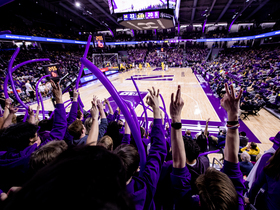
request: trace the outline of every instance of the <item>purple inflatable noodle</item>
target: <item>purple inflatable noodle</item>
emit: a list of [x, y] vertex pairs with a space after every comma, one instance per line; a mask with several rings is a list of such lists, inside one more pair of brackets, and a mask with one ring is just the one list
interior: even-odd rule
[[[86, 48], [84, 53], [83, 58], [87, 58], [88, 51], [90, 46], [90, 42], [92, 37], [93, 36], [89, 35], [87, 42]], [[84, 66], [82, 63], [80, 69], [79, 74], [76, 81], [76, 89], [80, 88], [79, 87], [79, 84], [81, 76], [83, 71]], [[79, 107], [80, 105], [83, 109], [84, 106], [80, 97], [80, 94], [78, 97], [78, 101]]]
[[138, 130], [140, 130], [140, 127], [137, 116], [134, 110], [129, 101], [125, 100], [125, 101], [127, 105], [134, 120], [136, 127], [137, 125]]
[[[44, 120], [45, 118], [45, 114], [43, 101], [41, 93], [38, 91], [38, 88], [39, 84], [44, 78], [49, 77], [50, 77], [50, 75], [46, 75], [42, 77], [38, 80], [38, 81], [36, 85], [36, 93], [37, 103], [39, 104], [41, 102], [42, 111], [43, 117]], [[40, 96], [40, 100], [39, 102], [39, 98]]]
[[4, 31], [0, 31], [0, 35], [7, 34], [11, 34], [11, 31], [10, 30], [6, 30]]
[[[29, 60], [21, 63], [14, 67], [13, 66], [12, 73], [17, 69], [24, 65], [34, 62], [48, 61], [51, 59], [46, 58], [44, 59], [39, 59]], [[9, 79], [9, 77], [7, 77], [5, 78], [4, 87], [4, 93], [6, 98], [10, 97], [8, 96], [7, 87]]]
[[142, 105], [144, 110], [146, 123], [145, 126], [146, 133], [148, 133], [148, 118], [147, 114], [146, 107], [141, 96], [139, 89], [132, 75], [131, 78], [136, 89], [141, 102], [141, 106]]
[[122, 98], [119, 95], [117, 91], [112, 84], [98, 68], [93, 64], [85, 58], [81, 58], [81, 62], [97, 77], [107, 90], [110, 94], [120, 109], [124, 116], [128, 124], [131, 129], [131, 131], [137, 145], [140, 157], [140, 174], [142, 174], [145, 168], [146, 158], [144, 147], [142, 142], [141, 137], [140, 131], [135, 124], [135, 121], [131, 118], [131, 114], [128, 109]]
[[23, 103], [19, 96], [17, 92], [13, 81], [12, 74], [15, 70], [22, 66], [32, 62], [49, 61], [49, 59], [38, 59], [26, 61], [19, 64], [13, 68], [12, 67], [14, 61], [20, 50], [20, 48], [17, 48], [12, 57], [9, 63], [8, 68], [8, 75], [5, 79], [4, 86], [4, 90], [5, 98], [9, 98], [8, 91], [7, 92], [8, 80], [10, 79], [12, 89], [15, 96], [18, 101], [26, 110], [26, 112], [23, 121], [24, 122], [26, 121], [28, 114], [28, 106]]

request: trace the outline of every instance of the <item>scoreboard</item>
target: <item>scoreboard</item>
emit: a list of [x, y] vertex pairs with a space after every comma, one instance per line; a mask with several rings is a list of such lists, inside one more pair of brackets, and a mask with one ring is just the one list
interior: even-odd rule
[[133, 20], [151, 19], [155, 19], [159, 18], [159, 11], [151, 11], [153, 12], [148, 12], [142, 13], [144, 12], [139, 13], [135, 13], [123, 14], [123, 19], [124, 21]]
[[53, 64], [49, 65], [44, 65], [43, 68], [44, 68], [47, 75], [50, 75], [52, 80], [56, 82], [57, 81], [59, 81], [60, 77], [60, 73], [59, 69], [56, 64]]
[[130, 28], [136, 30], [146, 30], [161, 29], [165, 29], [170, 28], [175, 26], [174, 11], [172, 10], [166, 9], [168, 10], [153, 11], [149, 11], [133, 13], [118, 14], [118, 18], [117, 20], [119, 23], [127, 28]]
[[103, 36], [104, 35], [95, 35], [94, 37], [93, 35], [93, 40], [94, 46], [95, 48], [99, 48], [101, 49], [105, 48], [105, 40]]

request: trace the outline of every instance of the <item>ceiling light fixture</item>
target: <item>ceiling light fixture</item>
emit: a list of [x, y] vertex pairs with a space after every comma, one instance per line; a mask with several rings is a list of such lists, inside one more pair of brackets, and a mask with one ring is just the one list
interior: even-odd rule
[[76, 2], [75, 5], [76, 7], [80, 7], [81, 6], [80, 2]]

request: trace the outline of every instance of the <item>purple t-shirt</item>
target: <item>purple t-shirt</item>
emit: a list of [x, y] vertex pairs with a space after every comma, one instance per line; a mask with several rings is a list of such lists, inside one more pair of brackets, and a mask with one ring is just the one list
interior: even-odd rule
[[[185, 200], [187, 194], [189, 194], [189, 198], [188, 201], [184, 201], [184, 206], [182, 209], [188, 205], [189, 209], [197, 209], [198, 207], [198, 202], [197, 197], [192, 197], [190, 181], [191, 179], [191, 175], [187, 167], [183, 167], [185, 168], [177, 168], [179, 169], [173, 168], [171, 175], [171, 179], [173, 187], [174, 192], [173, 193], [175, 200], [175, 202], [179, 203], [182, 199], [180, 198], [184, 197]], [[245, 188], [243, 184], [243, 176], [240, 170], [239, 163], [232, 163], [225, 160], [223, 169], [221, 171], [227, 175], [231, 180], [235, 187], [238, 197], [239, 210], [243, 210], [244, 208], [243, 191]], [[182, 208], [177, 208], [180, 209]]]
[[[29, 160], [31, 153], [38, 149], [37, 143], [27, 147], [21, 151], [17, 151], [11, 148], [7, 151], [0, 152], [0, 166], [1, 176], [2, 180], [0, 180], [0, 187], [4, 192], [8, 191], [10, 187], [14, 186], [18, 186], [22, 185], [26, 178], [25, 175], [29, 168]], [[66, 115], [65, 110], [63, 104], [57, 104], [55, 109], [53, 127], [50, 132], [44, 132], [44, 136], [39, 135], [41, 139], [41, 143], [39, 147], [44, 145], [53, 140], [62, 140], [65, 134], [67, 126]]]
[[144, 171], [142, 175], [138, 177], [132, 177], [132, 181], [127, 185], [127, 191], [133, 198], [136, 206], [136, 210], [149, 209], [155, 209], [153, 198], [155, 194], [158, 181], [163, 163], [167, 154], [166, 147], [166, 143], [164, 135], [164, 132], [161, 119], [154, 119], [154, 126], [152, 127], [151, 138], [151, 146]]

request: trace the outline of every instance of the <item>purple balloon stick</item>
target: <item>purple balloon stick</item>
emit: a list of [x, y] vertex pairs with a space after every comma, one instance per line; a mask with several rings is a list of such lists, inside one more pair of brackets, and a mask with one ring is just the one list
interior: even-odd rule
[[[46, 75], [42, 77], [38, 80], [38, 81], [36, 85], [36, 97], [38, 105], [39, 103], [40, 102], [41, 102], [42, 111], [43, 117], [44, 120], [45, 118], [45, 114], [43, 101], [42, 96], [38, 89], [39, 85], [39, 84], [44, 78], [49, 77], [50, 77], [50, 75]], [[40, 101], [39, 100], [39, 95], [40, 97]]]
[[[14, 53], [9, 63], [8, 68], [8, 76], [10, 80], [12, 89], [15, 96], [18, 101], [24, 108], [28, 110], [28, 106], [23, 103], [18, 94], [16, 90], [12, 76], [12, 66], [15, 59], [20, 50], [20, 48], [17, 48]], [[7, 98], [10, 96], [6, 97], [6, 94], [5, 97]]]
[[171, 134], [171, 123], [169, 117], [169, 115], [167, 113], [165, 103], [163, 98], [161, 94], [159, 94], [162, 101], [163, 106], [164, 110], [163, 110], [165, 113], [165, 119], [164, 126], [167, 120], [168, 121], [169, 127], [169, 134]]
[[4, 31], [0, 31], [0, 35], [7, 34], [11, 34], [11, 31], [10, 30], [6, 30]]
[[[29, 64], [27, 63], [38, 62], [44, 61], [48, 61], [51, 59], [47, 59], [48, 58], [44, 59], [36, 59], [23, 62], [19, 64], [14, 67], [13, 66], [12, 73], [17, 69], [24, 65]], [[6, 98], [10, 97], [8, 95], [7, 88], [9, 77], [6, 77], [5, 79], [4, 86], [4, 90], [5, 96]]]
[[[83, 58], [87, 58], [88, 51], [90, 46], [90, 42], [92, 37], [93, 36], [89, 35], [87, 42], [86, 48], [84, 53]], [[82, 63], [80, 69], [79, 74], [76, 81], [76, 89], [80, 88], [79, 87], [79, 84], [83, 70], [84, 66]], [[78, 101], [79, 107], [80, 105], [83, 109], [84, 106], [80, 97], [80, 94], [78, 97]]]
[[123, 100], [119, 95], [116, 89], [115, 88], [105, 75], [92, 63], [85, 58], [81, 58], [81, 62], [96, 76], [105, 87], [112, 97], [117, 104], [124, 116], [131, 130], [133, 136], [137, 145], [140, 157], [140, 174], [142, 174], [145, 168], [146, 158], [145, 150], [142, 142], [141, 137], [140, 131], [135, 124], [134, 120], [131, 117], [131, 115], [126, 105]]
[[12, 73], [17, 69], [24, 65], [28, 64], [28, 63], [44, 61], [49, 61], [49, 59], [36, 59], [23, 62], [19, 64], [13, 68], [12, 67], [13, 63], [15, 59], [15, 58], [19, 52], [20, 48], [17, 48], [12, 57], [8, 67], [8, 76], [6, 76], [4, 84], [4, 90], [5, 98], [9, 98], [8, 91], [7, 92], [8, 81], [10, 78], [11, 85], [16, 98], [21, 105], [26, 108], [26, 113], [24, 117], [23, 122], [25, 122], [27, 118], [28, 114], [28, 106], [25, 105], [21, 100], [18, 94], [15, 90], [16, 90], [15, 87], [12, 76]]
[[27, 108], [24, 116], [23, 121], [24, 122], [25, 122], [28, 116], [28, 111]]
[[141, 106], [142, 105], [144, 110], [146, 123], [145, 126], [146, 133], [148, 133], [148, 118], [147, 114], [146, 107], [140, 94], [139, 88], [138, 87], [132, 75], [131, 78], [136, 89], [141, 102]]
[[137, 125], [138, 130], [140, 130], [140, 127], [137, 116], [133, 108], [130, 103], [130, 102], [125, 100], [125, 101], [127, 105], [134, 120], [136, 127]]

